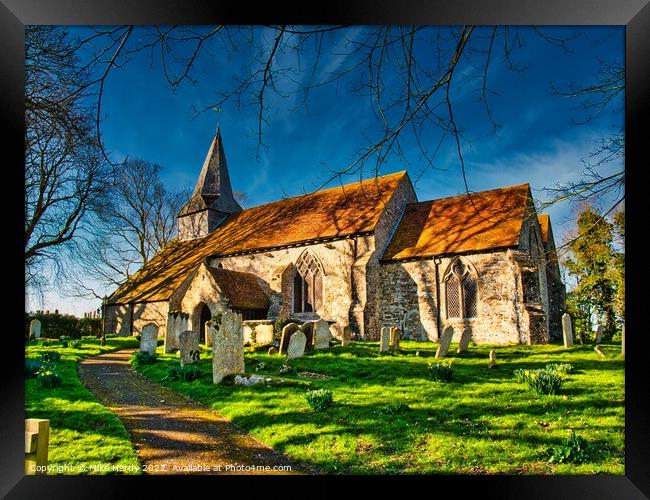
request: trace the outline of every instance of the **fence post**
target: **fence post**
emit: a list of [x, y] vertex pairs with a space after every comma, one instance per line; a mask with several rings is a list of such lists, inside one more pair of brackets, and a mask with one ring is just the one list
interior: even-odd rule
[[25, 475], [46, 474], [48, 459], [49, 433], [49, 419], [25, 419]]

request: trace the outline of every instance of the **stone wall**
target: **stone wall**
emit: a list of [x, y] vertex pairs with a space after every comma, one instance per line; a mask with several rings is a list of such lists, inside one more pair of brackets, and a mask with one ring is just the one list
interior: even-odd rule
[[147, 303], [126, 304], [110, 305], [106, 307], [106, 333], [114, 333], [121, 336], [127, 336], [141, 333], [144, 326], [149, 323], [153, 323], [157, 325], [159, 329], [159, 336], [163, 336], [164, 330], [166, 327], [167, 316], [169, 309], [168, 302], [151, 302]]

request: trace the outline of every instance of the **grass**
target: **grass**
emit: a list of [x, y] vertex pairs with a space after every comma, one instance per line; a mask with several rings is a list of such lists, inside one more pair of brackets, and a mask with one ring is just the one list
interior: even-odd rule
[[62, 358], [56, 363], [58, 371], [62, 378], [62, 384], [54, 388], [45, 388], [35, 379], [26, 379], [25, 384], [25, 418], [41, 418], [50, 420], [50, 434], [48, 464], [50, 474], [101, 474], [114, 473], [141, 474], [141, 468], [127, 432], [120, 420], [97, 400], [92, 393], [81, 384], [77, 372], [77, 363], [82, 358], [127, 347], [134, 347], [138, 345], [132, 337], [107, 339], [105, 346], [101, 346], [99, 340], [84, 340], [79, 348], [63, 347], [56, 341], [47, 346], [39, 346], [37, 342], [30, 342], [26, 347], [26, 359], [37, 358], [44, 352], [59, 352]]
[[[557, 345], [532, 346], [477, 346], [459, 355], [453, 355], [454, 376], [452, 382], [440, 383], [428, 379], [428, 364], [433, 360], [437, 345], [429, 342], [402, 341], [400, 353], [378, 354], [378, 342], [353, 342], [347, 347], [338, 346], [288, 362], [292, 369], [288, 374], [277, 375], [287, 357], [246, 350], [246, 371], [274, 378], [275, 384], [247, 386], [212, 383], [210, 351], [204, 350], [198, 363], [201, 378], [188, 382], [165, 379], [169, 368], [178, 364], [178, 355], [166, 355], [160, 347], [158, 363], [137, 366], [137, 370], [153, 380], [183, 393], [228, 417], [255, 437], [292, 458], [314, 466], [327, 473], [374, 474], [396, 473], [535, 474], [624, 474], [624, 361], [616, 344], [601, 346], [609, 357], [601, 359], [590, 346], [577, 346], [567, 349]], [[537, 396], [512, 376], [515, 369], [539, 369], [550, 363], [570, 363], [573, 367], [558, 395]], [[565, 442], [571, 430], [585, 438], [593, 452], [589, 461], [579, 464], [553, 463], [548, 460], [548, 450]], [[335, 397], [332, 406], [320, 412], [311, 411], [305, 400], [305, 392], [315, 389], [330, 389]], [[298, 377], [298, 372], [313, 372], [331, 376], [325, 379]], [[497, 366], [488, 369], [488, 356], [492, 347], [497, 351]]]

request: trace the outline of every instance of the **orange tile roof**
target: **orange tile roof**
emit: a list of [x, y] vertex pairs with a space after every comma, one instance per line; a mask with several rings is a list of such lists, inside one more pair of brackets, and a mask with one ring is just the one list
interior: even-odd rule
[[399, 260], [490, 249], [494, 248], [516, 246], [530, 195], [528, 183], [509, 187], [475, 193], [471, 193], [471, 198], [466, 194], [448, 198], [410, 204], [406, 208], [402, 219], [384, 255], [382, 260]]
[[542, 214], [538, 216], [538, 220], [540, 225], [542, 238], [544, 244], [548, 244], [549, 236], [550, 218], [549, 214]]
[[184, 279], [208, 256], [221, 256], [250, 251], [256, 251], [327, 238], [341, 237], [373, 231], [384, 207], [401, 181], [407, 177], [406, 171], [400, 172], [286, 199], [247, 209], [232, 215], [221, 225], [204, 238], [186, 241], [173, 241], [162, 249], [158, 254], [109, 297], [109, 303], [147, 302], [168, 300]]

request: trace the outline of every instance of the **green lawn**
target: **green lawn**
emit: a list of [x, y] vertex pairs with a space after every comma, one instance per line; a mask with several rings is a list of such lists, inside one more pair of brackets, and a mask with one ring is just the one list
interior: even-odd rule
[[[141, 373], [213, 408], [262, 441], [292, 458], [312, 465], [328, 473], [393, 473], [624, 474], [624, 361], [620, 354], [620, 345], [603, 345], [607, 358], [598, 357], [591, 346], [578, 346], [568, 349], [558, 345], [496, 347], [497, 365], [491, 369], [487, 367], [490, 346], [470, 347], [469, 352], [460, 355], [452, 354], [454, 377], [448, 384], [427, 379], [427, 366], [433, 359], [437, 343], [402, 341], [400, 354], [379, 355], [377, 342], [354, 342], [348, 347], [335, 346], [329, 350], [290, 361], [292, 372], [281, 376], [277, 373], [287, 357], [246, 350], [246, 372], [290, 379], [286, 382], [266, 386], [212, 385], [210, 351], [203, 351], [199, 364], [202, 378], [189, 382], [165, 380], [169, 368], [178, 364], [178, 355], [165, 355], [159, 347], [159, 360], [154, 364], [136, 366]], [[569, 363], [574, 366], [559, 394], [554, 396], [537, 396], [515, 380], [512, 373], [517, 368], [537, 369], [548, 363]], [[570, 428], [588, 441], [590, 448], [588, 461], [580, 464], [550, 463], [546, 450], [561, 443], [569, 436]], [[312, 387], [333, 390], [334, 405], [321, 412], [312, 411], [305, 403], [304, 393]], [[332, 376], [325, 380], [309, 380], [296, 376], [302, 370]], [[388, 404], [405, 403], [409, 407], [395, 413]]]
[[138, 346], [137, 341], [132, 337], [107, 339], [106, 346], [101, 347], [98, 340], [84, 341], [78, 349], [60, 347], [56, 341], [50, 346], [39, 346], [34, 341], [26, 346], [26, 359], [35, 358], [47, 351], [58, 351], [62, 357], [56, 364], [62, 377], [62, 386], [46, 389], [35, 379], [26, 379], [25, 384], [25, 418], [42, 418], [50, 420], [50, 434], [48, 463], [50, 467], [48, 474], [97, 474], [116, 473], [141, 474], [140, 465], [126, 430], [120, 420], [97, 400], [92, 393], [81, 384], [77, 372], [77, 362], [85, 357], [122, 348]]

